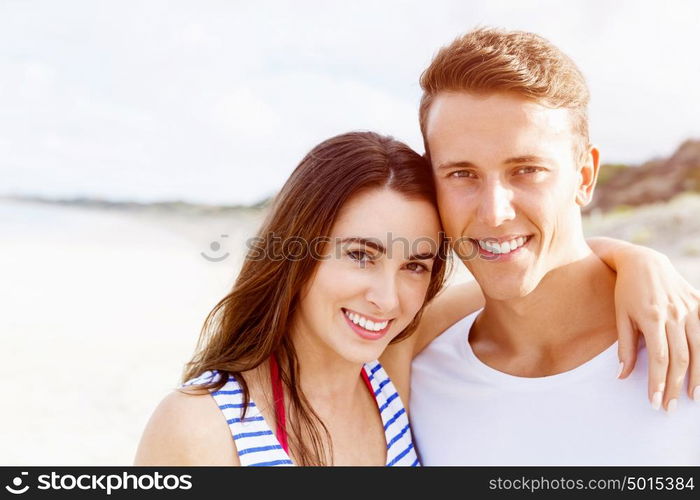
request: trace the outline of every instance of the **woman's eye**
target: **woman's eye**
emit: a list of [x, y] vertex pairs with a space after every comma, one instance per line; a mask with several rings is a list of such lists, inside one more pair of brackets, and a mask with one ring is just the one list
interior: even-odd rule
[[416, 262], [410, 262], [412, 263], [408, 263], [406, 267], [411, 271], [414, 272], [419, 273], [428, 272], [430, 271], [426, 265]]
[[367, 252], [361, 251], [351, 251], [346, 254], [353, 260], [361, 264], [363, 268], [367, 263], [371, 261], [371, 258]]

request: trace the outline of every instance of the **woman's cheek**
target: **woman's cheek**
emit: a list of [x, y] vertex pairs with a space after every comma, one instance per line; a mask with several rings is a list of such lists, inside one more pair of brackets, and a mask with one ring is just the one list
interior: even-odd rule
[[406, 289], [402, 295], [402, 310], [406, 312], [410, 316], [409, 321], [418, 313], [424, 302], [430, 282], [429, 277], [429, 273], [425, 273], [426, 276], [409, 276], [402, 285]]

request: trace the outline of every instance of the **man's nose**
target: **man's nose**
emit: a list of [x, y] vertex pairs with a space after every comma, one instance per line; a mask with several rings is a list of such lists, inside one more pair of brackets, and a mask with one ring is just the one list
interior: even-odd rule
[[383, 318], [390, 316], [398, 309], [399, 304], [398, 287], [396, 281], [396, 276], [392, 273], [386, 272], [384, 273], [375, 275], [370, 286], [367, 291], [366, 295], [366, 299], [374, 305], [375, 309], [375, 313]]
[[485, 184], [479, 206], [479, 218], [485, 224], [493, 227], [501, 225], [506, 221], [511, 220], [515, 218], [515, 211], [512, 203], [513, 197], [512, 191], [506, 187], [499, 181], [490, 181]]

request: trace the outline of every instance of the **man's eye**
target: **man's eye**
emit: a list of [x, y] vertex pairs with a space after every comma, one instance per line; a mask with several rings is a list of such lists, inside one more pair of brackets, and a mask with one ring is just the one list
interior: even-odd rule
[[537, 167], [520, 167], [522, 168], [518, 168], [515, 172], [517, 174], [522, 174], [535, 173], [540, 171], [541, 169]]
[[459, 170], [461, 171], [456, 171], [449, 174], [449, 177], [464, 178], [476, 178], [476, 176], [474, 172], [466, 170]]

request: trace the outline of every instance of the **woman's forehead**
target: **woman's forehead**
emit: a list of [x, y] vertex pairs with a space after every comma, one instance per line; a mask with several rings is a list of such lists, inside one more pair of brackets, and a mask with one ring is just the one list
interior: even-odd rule
[[426, 200], [410, 198], [403, 194], [389, 189], [376, 189], [359, 194], [352, 198], [342, 207], [331, 231], [331, 236], [345, 238], [356, 237], [371, 238], [386, 244], [390, 242], [392, 238], [401, 237], [411, 240], [427, 237], [436, 238], [440, 228], [438, 213], [433, 204]]

